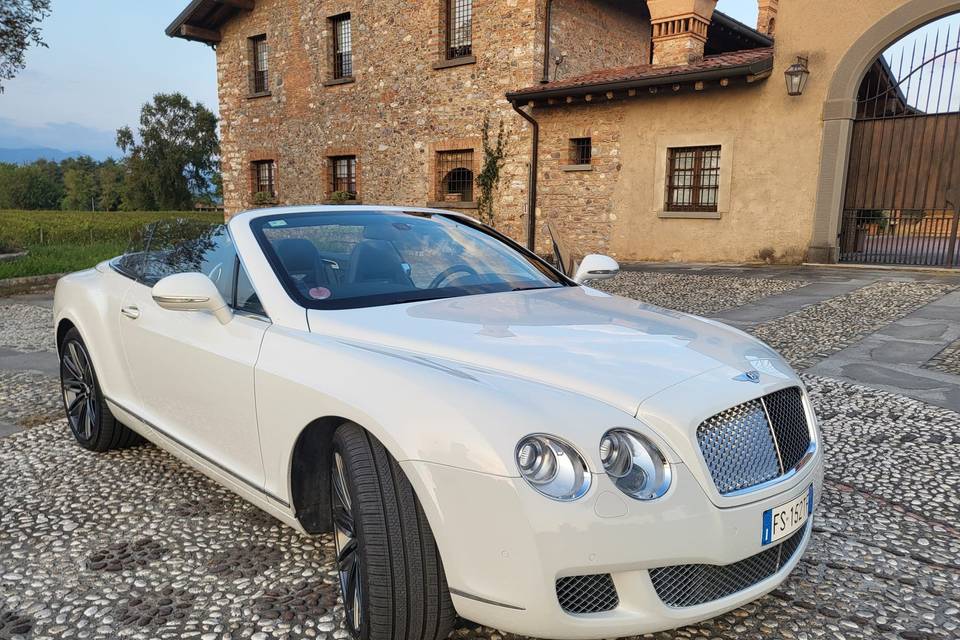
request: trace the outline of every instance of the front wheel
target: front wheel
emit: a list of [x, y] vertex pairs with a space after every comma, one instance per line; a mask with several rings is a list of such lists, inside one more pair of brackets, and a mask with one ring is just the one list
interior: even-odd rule
[[125, 447], [140, 442], [138, 434], [116, 421], [106, 404], [87, 348], [77, 329], [69, 329], [59, 347], [61, 388], [66, 415], [71, 431], [79, 444], [85, 448], [99, 452]]
[[357, 640], [441, 640], [450, 633], [455, 616], [436, 543], [424, 513], [409, 481], [396, 461], [376, 439], [356, 424], [348, 423], [338, 428], [334, 436], [331, 487], [331, 504], [337, 555], [337, 565], [347, 627]]

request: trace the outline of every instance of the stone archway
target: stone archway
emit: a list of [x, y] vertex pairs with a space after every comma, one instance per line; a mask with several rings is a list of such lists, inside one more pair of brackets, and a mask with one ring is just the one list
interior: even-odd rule
[[852, 131], [856, 108], [856, 96], [862, 79], [875, 60], [889, 45], [910, 32], [936, 19], [960, 11], [960, 0], [910, 0], [881, 19], [857, 39], [840, 61], [833, 75], [824, 104], [820, 170], [817, 187], [813, 234], [807, 258], [811, 262], [837, 262], [837, 242]]

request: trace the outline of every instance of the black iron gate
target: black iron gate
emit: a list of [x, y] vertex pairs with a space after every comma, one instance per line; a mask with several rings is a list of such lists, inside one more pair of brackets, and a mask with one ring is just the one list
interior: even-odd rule
[[843, 213], [838, 241], [840, 262], [942, 266], [960, 266], [960, 90], [960, 28], [954, 28], [950, 20], [939, 25], [935, 23], [906, 38], [876, 59], [860, 86], [850, 154]]

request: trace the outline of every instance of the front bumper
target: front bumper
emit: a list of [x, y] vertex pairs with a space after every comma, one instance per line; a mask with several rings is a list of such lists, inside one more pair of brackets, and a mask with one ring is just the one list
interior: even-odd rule
[[[727, 508], [714, 505], [684, 464], [673, 465], [674, 482], [666, 496], [649, 503], [635, 501], [622, 494], [605, 475], [595, 475], [587, 497], [570, 503], [552, 501], [536, 493], [520, 478], [493, 476], [426, 462], [401, 463], [419, 496], [438, 543], [454, 604], [460, 616], [501, 630], [536, 637], [582, 639], [627, 636], [674, 628], [719, 615], [765, 594], [777, 586], [795, 566], [810, 540], [811, 522], [795, 553], [775, 574], [729, 596], [694, 606], [679, 608], [667, 606], [657, 594], [648, 570], [659, 567], [693, 564], [728, 565], [760, 553], [762, 513], [807, 490], [812, 482], [817, 503], [822, 490], [822, 452], [776, 494], [754, 503]], [[557, 598], [556, 581], [562, 577], [610, 573], [620, 602], [612, 611], [574, 615], [564, 611]]]

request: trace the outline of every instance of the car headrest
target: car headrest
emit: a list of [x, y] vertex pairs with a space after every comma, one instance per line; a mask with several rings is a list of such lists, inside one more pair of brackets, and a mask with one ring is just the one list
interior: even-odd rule
[[276, 252], [286, 270], [291, 274], [300, 274], [316, 271], [319, 263], [319, 254], [314, 244], [309, 240], [302, 238], [290, 238], [280, 240], [276, 245]]
[[386, 240], [364, 240], [355, 247], [351, 256], [349, 282], [371, 282], [375, 281], [400, 284], [410, 282], [404, 269], [402, 261], [396, 250]]

